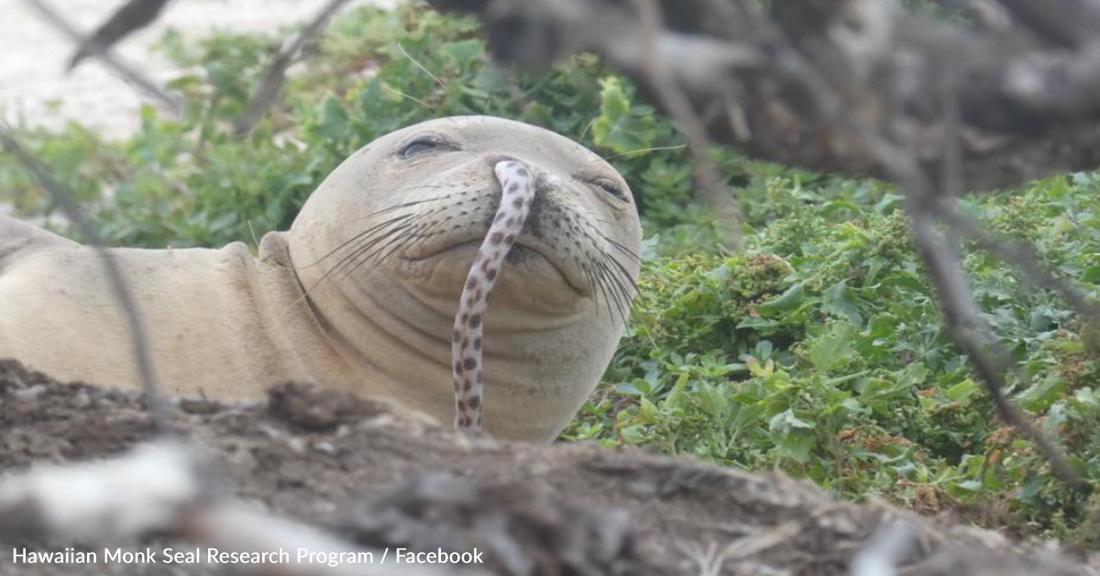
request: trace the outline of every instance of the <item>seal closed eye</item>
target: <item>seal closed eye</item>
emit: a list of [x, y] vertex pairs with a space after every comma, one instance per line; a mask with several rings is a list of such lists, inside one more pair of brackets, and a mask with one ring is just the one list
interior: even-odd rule
[[437, 150], [446, 146], [446, 142], [441, 138], [435, 135], [429, 134], [424, 134], [417, 136], [402, 146], [399, 152], [399, 156], [403, 159], [410, 159], [421, 153], [434, 150]]
[[[557, 134], [522, 123], [488, 117], [459, 117], [430, 121], [385, 135], [345, 160], [310, 196], [289, 231], [267, 233], [256, 258], [239, 242], [220, 249], [111, 250], [138, 295], [157, 372], [170, 391], [233, 398], [260, 396], [269, 384], [290, 380], [308, 381], [370, 395], [388, 396], [446, 421], [454, 417], [456, 386], [452, 353], [455, 323], [476, 255], [508, 198], [495, 169], [504, 159], [527, 170], [531, 191], [526, 218], [513, 229], [512, 248], [495, 271], [491, 307], [478, 321], [485, 397], [465, 396], [466, 407], [483, 410], [486, 431], [504, 438], [549, 441], [560, 432], [600, 379], [620, 338], [639, 267], [640, 227], [629, 189], [615, 170], [586, 149]], [[46, 243], [0, 268], [0, 350], [58, 378], [138, 386], [127, 333], [95, 256], [89, 248], [60, 240]], [[0, 220], [0, 235], [12, 228]]]

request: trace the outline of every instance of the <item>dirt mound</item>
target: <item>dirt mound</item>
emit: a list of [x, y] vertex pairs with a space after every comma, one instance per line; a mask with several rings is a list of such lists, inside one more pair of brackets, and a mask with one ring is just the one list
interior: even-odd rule
[[[606, 450], [584, 445], [537, 446], [455, 435], [426, 416], [388, 403], [289, 383], [273, 388], [266, 402], [225, 403], [174, 399], [172, 421], [181, 434], [209, 452], [223, 488], [265, 509], [319, 526], [354, 542], [377, 549], [400, 546], [426, 552], [484, 550], [484, 569], [501, 574], [847, 574], [854, 558], [888, 546], [882, 543], [885, 527], [903, 519], [907, 535], [897, 556], [908, 574], [1092, 574], [1093, 570], [1021, 548], [994, 534], [968, 528], [942, 525], [881, 506], [860, 506], [834, 501], [815, 487], [777, 474], [750, 474], [680, 458], [651, 455], [635, 450]], [[137, 394], [76, 384], [60, 384], [11, 362], [0, 362], [0, 469], [9, 474], [37, 463], [83, 460], [118, 454], [153, 435], [153, 425]], [[15, 549], [56, 550], [71, 543], [24, 542], [0, 536], [0, 575], [70, 573], [164, 574], [221, 573], [216, 566], [171, 566], [141, 564], [39, 565], [12, 562]], [[135, 549], [190, 546], [157, 539], [117, 544]]]

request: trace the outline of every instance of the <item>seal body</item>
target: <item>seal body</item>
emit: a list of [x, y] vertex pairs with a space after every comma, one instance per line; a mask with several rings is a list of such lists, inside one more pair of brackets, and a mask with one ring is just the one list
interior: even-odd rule
[[[322, 330], [312, 327], [308, 315], [294, 314], [280, 315], [302, 296], [291, 268], [266, 255], [258, 260], [243, 243], [233, 243], [221, 249], [112, 249], [107, 252], [118, 264], [135, 297], [147, 334], [147, 342], [162, 391], [173, 393], [202, 393], [214, 397], [235, 399], [262, 394], [265, 383], [314, 380], [316, 359], [321, 366], [338, 359], [324, 347]], [[0, 238], [10, 241], [20, 237], [34, 240], [0, 253], [0, 357], [14, 357], [61, 380], [138, 387], [129, 330], [95, 250], [0, 216]], [[281, 240], [273, 235], [263, 246], [278, 249]]]
[[[391, 398], [447, 421], [455, 417], [451, 348], [458, 302], [479, 245], [485, 238], [503, 195], [493, 167], [503, 159], [516, 159], [532, 171], [535, 190], [528, 217], [501, 267], [483, 328], [485, 430], [502, 438], [547, 441], [558, 434], [598, 382], [618, 343], [637, 274], [641, 232], [629, 189], [617, 172], [593, 153], [557, 134], [525, 124], [489, 117], [456, 117], [426, 122], [383, 136], [349, 157], [310, 196], [289, 231], [266, 234], [256, 257], [240, 242], [218, 249], [109, 249], [136, 295], [157, 376], [166, 391], [229, 398], [257, 397], [271, 384], [294, 379]], [[139, 386], [127, 329], [95, 251], [10, 219], [0, 219], [0, 356], [13, 357], [58, 378], [113, 385]]]

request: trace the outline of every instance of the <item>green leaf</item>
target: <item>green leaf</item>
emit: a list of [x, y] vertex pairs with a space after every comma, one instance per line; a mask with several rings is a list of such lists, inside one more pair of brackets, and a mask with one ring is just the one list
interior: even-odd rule
[[317, 128], [322, 137], [333, 140], [341, 140], [346, 137], [347, 132], [345, 128], [348, 120], [347, 112], [340, 101], [334, 97], [330, 96], [322, 102], [320, 117]]
[[471, 39], [445, 43], [439, 48], [439, 52], [449, 55], [455, 59], [460, 67], [464, 69], [470, 67], [474, 61], [479, 61], [483, 58], [485, 50], [483, 41], [477, 39]]
[[678, 377], [677, 381], [666, 397], [662, 404], [662, 408], [666, 408], [674, 410], [683, 408], [683, 399], [684, 391], [689, 379], [690, 373], [684, 372]]
[[810, 361], [819, 372], [827, 372], [848, 362], [854, 351], [855, 338], [858, 330], [852, 324], [844, 323], [835, 323], [830, 331], [816, 341], [810, 351]]
[[758, 313], [768, 316], [781, 312], [793, 310], [799, 307], [805, 299], [804, 283], [797, 283], [792, 286], [776, 299], [756, 305], [755, 309]]
[[807, 430], [815, 428], [816, 424], [799, 419], [794, 413], [792, 409], [788, 409], [773, 416], [769, 422], [769, 430], [775, 432], [786, 433], [796, 429], [805, 429]]
[[846, 281], [841, 281], [828, 288], [824, 295], [823, 308], [826, 312], [839, 316], [846, 319], [852, 324], [857, 326], [862, 325], [862, 316], [859, 309], [858, 300], [853, 290], [847, 286]]
[[809, 461], [813, 449], [816, 444], [816, 440], [813, 435], [802, 433], [791, 433], [782, 437], [779, 443], [778, 448], [783, 455], [800, 463], [805, 463]]
[[774, 320], [764, 318], [748, 317], [737, 325], [737, 329], [751, 329], [759, 331], [763, 333], [769, 333], [780, 326], [780, 323]]
[[980, 389], [980, 385], [972, 380], [968, 378], [948, 388], [944, 392], [945, 396], [951, 400], [964, 404], [968, 403], [972, 395]]
[[1034, 383], [1015, 398], [1021, 407], [1029, 410], [1040, 411], [1048, 407], [1062, 394], [1066, 384], [1064, 379], [1055, 374], [1051, 374]]
[[753, 376], [764, 378], [771, 376], [774, 370], [774, 361], [768, 358], [763, 365], [754, 357], [749, 357], [744, 364]]
[[909, 395], [911, 388], [911, 384], [903, 378], [899, 378], [896, 382], [880, 378], [871, 378], [864, 385], [860, 397], [860, 401], [866, 405], [878, 409], [886, 408], [892, 398]]
[[600, 109], [601, 115], [592, 123], [592, 131], [595, 143], [599, 146], [608, 149], [617, 154], [641, 151], [652, 148], [656, 134], [656, 126], [652, 117], [632, 108], [629, 100], [618, 78], [610, 76], [601, 80]]

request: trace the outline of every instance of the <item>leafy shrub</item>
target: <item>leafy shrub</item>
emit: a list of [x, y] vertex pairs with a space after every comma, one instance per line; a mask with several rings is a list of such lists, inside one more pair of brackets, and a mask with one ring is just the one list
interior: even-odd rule
[[[830, 188], [802, 190], [787, 183], [776, 219], [747, 238], [746, 257], [709, 254], [651, 258], [645, 263], [632, 322], [603, 385], [565, 435], [568, 439], [594, 439], [605, 445], [640, 444], [753, 469], [779, 467], [853, 499], [876, 495], [931, 513], [951, 507], [984, 522], [1096, 542], [1092, 534], [1072, 531], [1089, 504], [1087, 491], [1068, 488], [1056, 481], [1032, 446], [991, 417], [992, 407], [963, 357], [947, 339], [909, 239], [906, 222], [891, 194], [861, 202], [837, 200]], [[973, 249], [965, 254], [975, 292], [997, 337], [1020, 361], [1021, 370], [1009, 380], [1017, 404], [1073, 454], [1073, 462], [1092, 483], [1100, 479], [1099, 399], [1100, 367], [1094, 343], [1061, 300], [1023, 284], [1013, 269]], [[1046, 262], [1057, 263], [1062, 274], [1095, 284], [1100, 237], [1087, 223], [1095, 221], [1099, 205], [1091, 189], [1095, 177], [1081, 174], [1042, 181], [1012, 194], [968, 199], [967, 208], [987, 220], [990, 227], [1037, 243]]]

